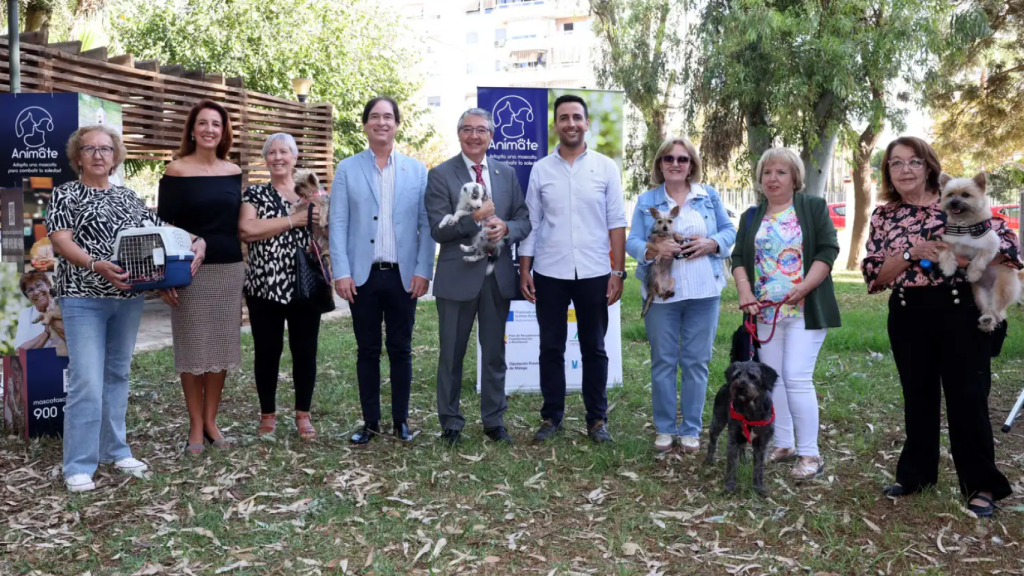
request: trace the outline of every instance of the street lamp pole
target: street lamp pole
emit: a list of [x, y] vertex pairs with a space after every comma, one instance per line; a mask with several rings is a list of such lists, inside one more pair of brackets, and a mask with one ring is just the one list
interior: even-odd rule
[[19, 11], [18, 0], [7, 0], [8, 16], [9, 67], [10, 87], [10, 93], [21, 93], [20, 62]]

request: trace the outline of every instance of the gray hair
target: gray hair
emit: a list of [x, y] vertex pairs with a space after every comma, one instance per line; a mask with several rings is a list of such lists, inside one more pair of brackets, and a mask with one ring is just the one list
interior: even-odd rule
[[293, 136], [289, 134], [281, 132], [273, 134], [267, 138], [262, 149], [262, 156], [265, 161], [271, 147], [275, 142], [282, 141], [287, 144], [295, 158], [298, 158], [298, 151], [296, 142]]
[[457, 130], [461, 130], [464, 120], [467, 116], [474, 115], [482, 117], [487, 121], [489, 131], [493, 134], [495, 130], [495, 127], [491, 113], [485, 109], [481, 108], [471, 108], [460, 116], [458, 123]]

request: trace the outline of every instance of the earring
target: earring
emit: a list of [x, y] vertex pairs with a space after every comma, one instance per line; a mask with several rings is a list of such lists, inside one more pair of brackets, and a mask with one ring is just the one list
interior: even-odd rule
[[194, 135], [190, 135], [190, 141], [195, 141], [195, 139]]

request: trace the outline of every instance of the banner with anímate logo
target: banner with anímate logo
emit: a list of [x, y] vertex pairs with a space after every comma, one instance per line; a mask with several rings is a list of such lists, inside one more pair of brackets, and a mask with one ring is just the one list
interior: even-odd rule
[[[564, 94], [578, 95], [587, 103], [590, 126], [585, 136], [588, 147], [615, 160], [621, 172], [624, 152], [624, 95], [620, 92], [594, 90], [482, 87], [477, 92], [478, 107], [491, 111], [496, 131], [488, 151], [488, 157], [513, 167], [524, 193], [528, 190], [529, 180], [533, 165], [547, 154], [554, 152], [559, 138], [553, 128], [555, 99]], [[505, 344], [507, 370], [505, 384], [507, 393], [540, 391], [539, 351], [539, 326], [536, 320], [534, 305], [524, 300], [513, 300], [506, 325]], [[609, 308], [609, 324], [604, 345], [609, 358], [608, 386], [621, 385], [623, 379], [620, 302]], [[575, 310], [570, 306], [567, 317], [568, 326], [565, 357], [567, 391], [579, 391], [582, 386], [582, 361], [577, 332]], [[477, 341], [477, 389], [480, 390], [482, 371], [481, 352]], [[513, 259], [517, 260], [516, 247], [512, 247]]]

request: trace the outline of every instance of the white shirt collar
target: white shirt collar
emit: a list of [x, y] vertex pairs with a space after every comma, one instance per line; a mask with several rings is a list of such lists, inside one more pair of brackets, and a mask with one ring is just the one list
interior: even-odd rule
[[[465, 153], [460, 153], [463, 159], [467, 166], [471, 171], [473, 166], [478, 165], [477, 163], [473, 162]], [[483, 166], [485, 167], [485, 172], [488, 167], [487, 156], [485, 155], [482, 161], [478, 164]]]

